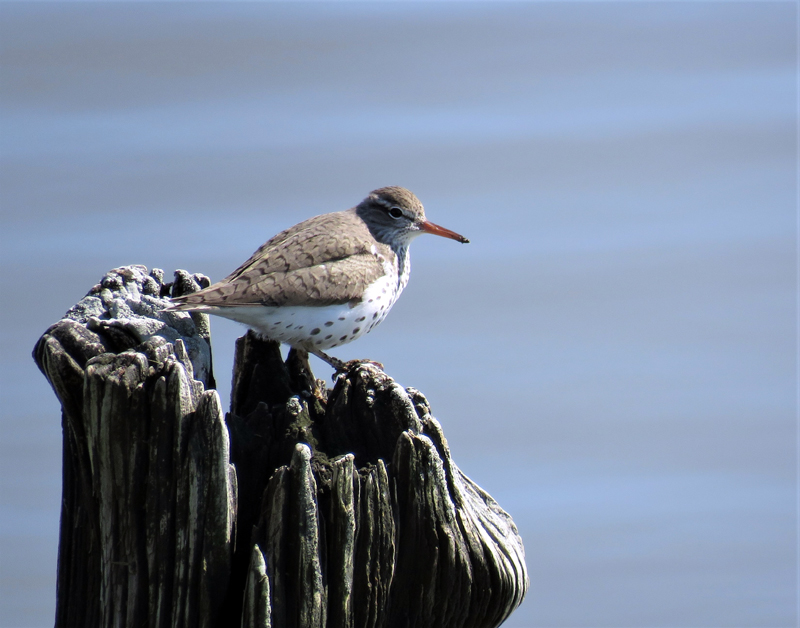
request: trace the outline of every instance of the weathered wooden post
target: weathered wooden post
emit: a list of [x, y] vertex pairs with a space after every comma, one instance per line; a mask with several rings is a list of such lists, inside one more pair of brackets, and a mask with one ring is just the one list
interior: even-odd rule
[[248, 333], [237, 342], [231, 409], [225, 421], [213, 381], [207, 319], [203, 315], [165, 312], [166, 296], [196, 290], [208, 280], [178, 270], [174, 284], [163, 284], [163, 273], [134, 266], [113, 270], [39, 340], [33, 355], [61, 401], [64, 436], [63, 492], [59, 554], [56, 626], [408, 627], [496, 627], [520, 604], [528, 585], [522, 542], [510, 517], [454, 465], [446, 441], [422, 393], [403, 388], [374, 365], [361, 364], [340, 375], [332, 391], [313, 378], [306, 356], [292, 350], [284, 363], [277, 344]]

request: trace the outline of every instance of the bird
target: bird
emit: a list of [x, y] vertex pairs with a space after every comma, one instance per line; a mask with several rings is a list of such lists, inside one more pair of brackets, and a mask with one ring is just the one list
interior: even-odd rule
[[314, 354], [338, 370], [346, 369], [346, 363], [325, 353], [329, 349], [351, 342], [369, 332], [383, 321], [409, 281], [410, 269], [409, 244], [425, 232], [468, 244], [467, 238], [427, 220], [423, 205], [413, 193], [402, 187], [390, 186], [373, 190], [355, 207], [310, 218], [274, 236], [256, 250], [250, 258], [224, 279], [196, 292], [173, 298], [170, 311], [202, 312], [230, 319], [246, 325], [260, 336]]

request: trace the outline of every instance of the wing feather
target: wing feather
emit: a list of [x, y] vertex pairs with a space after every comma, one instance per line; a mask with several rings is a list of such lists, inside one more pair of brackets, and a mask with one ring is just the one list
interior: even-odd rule
[[299, 224], [277, 235], [264, 244], [243, 264], [225, 279], [203, 290], [174, 299], [174, 309], [183, 310], [201, 309], [205, 306], [219, 307], [258, 306], [324, 306], [358, 300], [368, 286], [386, 273], [384, 263], [395, 255], [389, 246], [375, 243], [364, 222], [351, 210], [316, 217]]

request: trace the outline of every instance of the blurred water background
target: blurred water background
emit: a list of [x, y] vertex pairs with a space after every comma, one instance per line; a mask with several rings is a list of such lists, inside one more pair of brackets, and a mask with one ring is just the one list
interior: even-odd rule
[[[134, 263], [224, 277], [274, 233], [312, 215], [350, 207], [380, 185], [406, 185], [424, 201], [429, 218], [472, 239], [468, 246], [428, 236], [413, 243], [413, 279], [385, 323], [366, 338], [332, 352], [342, 358], [367, 357], [381, 361], [396, 380], [426, 393], [460, 467], [514, 516], [526, 546], [532, 588], [524, 604], [507, 622], [508, 627], [785, 627], [797, 625], [797, 383], [796, 344], [797, 132], [797, 2], [513, 3], [5, 3], [0, 4], [2, 116], [2, 361], [0, 626], [52, 626], [60, 497], [60, 416], [57, 401], [29, 355], [37, 338], [111, 268]], [[212, 320], [217, 381], [226, 406], [236, 323]], [[329, 378], [329, 368], [314, 361], [318, 376]]]

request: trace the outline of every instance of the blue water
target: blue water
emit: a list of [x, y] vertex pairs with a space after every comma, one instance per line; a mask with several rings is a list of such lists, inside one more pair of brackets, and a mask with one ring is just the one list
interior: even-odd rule
[[[338, 357], [379, 359], [400, 383], [421, 389], [428, 397], [460, 467], [512, 514], [525, 543], [532, 590], [508, 627], [787, 627], [797, 625], [797, 6], [791, 3], [4, 3], [0, 4], [0, 245], [2, 265], [0, 500], [0, 626], [47, 626], [53, 619], [60, 491], [60, 412], [54, 396], [29, 356], [36, 339], [110, 268], [132, 263], [223, 277], [273, 234], [309, 216], [351, 206], [376, 186], [405, 185], [421, 197], [430, 219], [472, 239], [468, 246], [430, 237], [414, 242], [412, 281], [386, 321], [369, 336], [333, 351]], [[225, 404], [237, 324], [213, 320], [215, 367]]]

